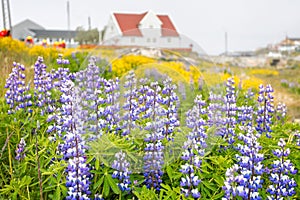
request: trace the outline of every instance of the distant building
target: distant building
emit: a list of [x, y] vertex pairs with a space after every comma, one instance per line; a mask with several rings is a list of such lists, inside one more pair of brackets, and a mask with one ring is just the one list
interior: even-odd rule
[[168, 15], [162, 15], [156, 14], [151, 11], [139, 14], [133, 13], [112, 13], [110, 17], [107, 25], [104, 30], [102, 41], [102, 45], [129, 46], [140, 46], [155, 47], [179, 49], [191, 49], [194, 45], [193, 41], [184, 36], [179, 34], [173, 23], [171, 19]]
[[32, 21], [32, 20], [27, 19], [13, 26], [12, 31], [12, 37], [19, 40], [24, 41], [29, 36], [33, 38], [33, 42], [36, 44], [41, 44], [46, 41], [48, 45], [52, 45], [58, 42], [65, 41], [67, 47], [73, 47], [78, 45], [78, 43], [74, 41], [77, 33], [76, 31], [68, 30], [48, 30], [43, 27], [40, 25]]
[[292, 38], [286, 37], [283, 41], [278, 44], [278, 50], [281, 52], [289, 52], [300, 51], [300, 38]]

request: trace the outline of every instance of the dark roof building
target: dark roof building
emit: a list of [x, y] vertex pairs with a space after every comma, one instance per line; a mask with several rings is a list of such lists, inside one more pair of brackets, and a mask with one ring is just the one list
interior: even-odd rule
[[34, 37], [37, 38], [41, 39], [42, 38], [62, 38], [64, 40], [75, 38], [77, 34], [77, 31], [61, 30], [54, 30], [36, 29], [29, 29], [30, 31], [34, 33]]
[[52, 44], [55, 42], [65, 41], [68, 46], [76, 46], [78, 42], [75, 42], [75, 38], [77, 34], [77, 31], [69, 30], [48, 30], [46, 29], [42, 26], [32, 21], [32, 20], [27, 19], [13, 26], [12, 31], [12, 37], [19, 40], [24, 41], [29, 35], [33, 38], [35, 43], [40, 43], [43, 41], [41, 40], [46, 40], [48, 44]]

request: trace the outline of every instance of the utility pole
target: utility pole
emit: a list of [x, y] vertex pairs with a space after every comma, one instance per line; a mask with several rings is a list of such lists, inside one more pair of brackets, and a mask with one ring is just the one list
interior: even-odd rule
[[91, 18], [92, 17], [88, 16], [88, 30], [91, 30]]
[[9, 31], [12, 32], [11, 17], [10, 8], [9, 0], [2, 0], [2, 4], [3, 20], [3, 28], [7, 30], [11, 30]]
[[225, 56], [229, 55], [228, 54], [228, 36], [226, 31], [225, 33]]
[[67, 2], [67, 22], [68, 30], [70, 30], [70, 5], [68, 0]]

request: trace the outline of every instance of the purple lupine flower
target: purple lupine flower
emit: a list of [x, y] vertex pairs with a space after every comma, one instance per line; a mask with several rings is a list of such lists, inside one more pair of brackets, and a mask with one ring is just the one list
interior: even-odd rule
[[175, 94], [176, 85], [173, 85], [172, 83], [172, 79], [168, 78], [162, 82], [164, 86], [162, 90], [162, 94], [163, 96], [161, 100], [160, 99], [160, 103], [166, 106], [166, 120], [165, 124], [164, 133], [165, 137], [169, 140], [173, 140], [173, 134], [175, 130], [176, 127], [180, 126], [180, 123], [178, 119], [177, 107], [179, 99], [176, 93]]
[[144, 91], [146, 95], [144, 100], [140, 101], [143, 103], [141, 107], [143, 111], [143, 118], [148, 120], [144, 129], [149, 132], [144, 140], [146, 143], [144, 159], [144, 171], [145, 183], [148, 188], [153, 188], [159, 191], [160, 189], [160, 185], [162, 182], [162, 177], [163, 173], [162, 168], [164, 156], [163, 151], [164, 147], [161, 141], [164, 137], [163, 135], [164, 125], [163, 117], [166, 113], [165, 109], [161, 106], [159, 102], [162, 98], [161, 93], [161, 88], [157, 82], [152, 82], [149, 87], [144, 87], [145, 91]]
[[[63, 133], [67, 131], [69, 127], [64, 125], [66, 125], [66, 124], [63, 118], [64, 115], [68, 115], [68, 111], [66, 113], [64, 108], [70, 107], [66, 104], [70, 103], [70, 87], [74, 86], [73, 80], [75, 76], [70, 73], [68, 68], [58, 68], [58, 70], [52, 70], [51, 74], [52, 84], [54, 88], [61, 92], [61, 97], [60, 95], [59, 99], [55, 99], [54, 102], [56, 102], [60, 104], [56, 104], [56, 103], [52, 105], [53, 112], [49, 114], [47, 118], [47, 122], [51, 123], [48, 127], [47, 132], [49, 133], [53, 133], [54, 137], [50, 136], [51, 140], [56, 140], [58, 136], [59, 137], [62, 137]], [[60, 105], [62, 106], [57, 106]]]
[[202, 100], [202, 96], [198, 95], [195, 99], [193, 108], [187, 112], [186, 116], [186, 122], [187, 126], [191, 129], [187, 137], [187, 141], [185, 142], [183, 147], [184, 151], [181, 157], [186, 163], [181, 166], [180, 172], [184, 175], [181, 179], [180, 184], [181, 188], [181, 192], [187, 197], [191, 196], [196, 199], [200, 197], [200, 193], [198, 190], [198, 186], [201, 181], [200, 181], [199, 177], [195, 175], [196, 170], [201, 168], [202, 160], [203, 155], [204, 157], [204, 149], [207, 147], [205, 139], [208, 137], [205, 132], [205, 128], [206, 122], [203, 118], [206, 113], [206, 111], [204, 107], [206, 103]]
[[57, 60], [57, 64], [61, 65], [64, 66], [62, 65], [66, 65], [70, 64], [69, 60], [67, 59], [63, 59], [63, 55], [61, 54], [59, 54]]
[[118, 133], [120, 130], [120, 123], [119, 125], [120, 120], [120, 116], [119, 114], [120, 108], [118, 100], [120, 96], [119, 88], [120, 89], [119, 83], [119, 79], [117, 77], [115, 80], [109, 79], [111, 80], [104, 80], [104, 92], [106, 95], [105, 100], [106, 106], [104, 109], [104, 115], [107, 123], [106, 126], [106, 130], [107, 132], [111, 132]]
[[183, 100], [187, 99], [186, 98], [186, 93], [185, 84], [181, 82], [179, 82], [178, 85], [178, 91], [181, 95]]
[[96, 61], [94, 57], [91, 57], [88, 65], [86, 69], [81, 71], [76, 74], [76, 79], [78, 86], [81, 90], [80, 94], [82, 101], [81, 103], [83, 107], [84, 112], [82, 113], [86, 118], [85, 122], [87, 127], [87, 131], [91, 133], [90, 139], [101, 136], [105, 131], [107, 125], [105, 109], [103, 106], [104, 103], [106, 103], [106, 94], [104, 90], [104, 84], [106, 80], [100, 77], [100, 68], [96, 65]]
[[126, 80], [128, 80], [124, 83], [124, 87], [127, 88], [127, 92], [126, 90], [124, 96], [126, 98], [126, 102], [124, 103], [123, 108], [125, 111], [123, 117], [123, 123], [121, 128], [122, 132], [121, 135], [125, 136], [131, 133], [132, 129], [136, 128], [137, 127], [136, 122], [139, 118], [139, 104], [137, 99], [138, 97], [138, 93], [136, 83], [137, 85], [137, 81], [135, 77], [134, 71], [129, 71], [128, 75], [126, 76]]
[[234, 138], [236, 134], [235, 133], [235, 129], [237, 121], [236, 120], [237, 113], [236, 98], [236, 94], [235, 89], [234, 82], [233, 78], [228, 78], [226, 85], [226, 94], [224, 97], [223, 102], [224, 100], [223, 109], [222, 108], [224, 115], [223, 120], [223, 126], [221, 129], [221, 134], [226, 140], [229, 144], [232, 144], [235, 140]]
[[21, 138], [20, 142], [17, 146], [16, 151], [15, 149], [16, 155], [15, 159], [19, 161], [23, 160], [25, 157], [26, 156], [24, 151], [25, 151], [26, 144], [24, 138]]
[[26, 109], [30, 112], [33, 111], [29, 108], [32, 106], [31, 95], [30, 93], [29, 95], [29, 85], [25, 86], [25, 75], [24, 73], [25, 69], [24, 65], [14, 62], [12, 71], [9, 75], [9, 76], [6, 80], [5, 88], [7, 88], [7, 90], [5, 95], [6, 103], [10, 105], [9, 106], [8, 114], [11, 114], [21, 109]]
[[296, 145], [299, 146], [300, 146], [300, 132], [299, 131], [295, 131], [297, 132], [293, 135], [296, 137]]
[[259, 93], [258, 100], [257, 100], [259, 104], [258, 109], [256, 115], [256, 123], [257, 121], [256, 130], [261, 134], [266, 133], [266, 136], [270, 138], [271, 137], [270, 133], [272, 132], [271, 127], [272, 123], [272, 119], [274, 111], [273, 99], [274, 99], [273, 95], [272, 94], [274, 91], [270, 84], [265, 87], [262, 85], [260, 85], [259, 88]]
[[219, 136], [224, 137], [223, 127], [225, 126], [223, 115], [224, 115], [223, 110], [224, 99], [222, 95], [220, 94], [215, 94], [211, 91], [210, 90], [209, 97], [209, 104], [207, 108], [207, 114], [208, 118], [207, 121], [208, 125], [212, 127], [213, 125], [215, 128], [215, 135]]
[[294, 188], [298, 186], [297, 185], [294, 179], [289, 176], [290, 175], [295, 175], [297, 172], [297, 170], [291, 162], [290, 160], [286, 159], [290, 153], [290, 149], [286, 147], [286, 142], [281, 137], [278, 143], [279, 149], [274, 150], [273, 153], [278, 159], [278, 160], [273, 161], [272, 167], [269, 169], [270, 173], [270, 174], [269, 178], [272, 184], [268, 187], [267, 191], [270, 195], [269, 194], [268, 199], [277, 200], [277, 199], [281, 199], [285, 197], [292, 197], [296, 193]]
[[38, 57], [38, 58], [34, 66], [34, 85], [35, 85], [34, 89], [35, 102], [37, 106], [41, 109], [41, 115], [44, 115], [44, 113], [51, 113], [54, 111], [53, 104], [56, 102], [52, 99], [51, 94], [51, 89], [53, 88], [52, 79], [53, 78], [52, 74], [47, 72], [46, 70], [47, 66], [44, 63], [44, 61], [42, 57]]
[[256, 134], [254, 129], [251, 125], [241, 126], [241, 130], [246, 133], [241, 133], [238, 137], [244, 144], [237, 144], [237, 150], [239, 150], [240, 154], [236, 154], [237, 163], [231, 168], [227, 169], [226, 176], [225, 185], [222, 190], [225, 190], [225, 195], [223, 199], [231, 199], [237, 196], [239, 196], [245, 199], [254, 199], [258, 200], [262, 199], [258, 192], [261, 190], [263, 181], [261, 177], [264, 172], [262, 162], [264, 158], [263, 154], [259, 153], [262, 147], [260, 145], [258, 141], [260, 134]]
[[121, 191], [130, 191], [130, 189], [129, 185], [131, 184], [130, 177], [131, 171], [129, 171], [130, 164], [125, 158], [125, 153], [124, 153], [121, 151], [115, 154], [116, 160], [115, 159], [112, 165], [112, 168], [115, 169], [115, 170], [112, 175], [113, 178], [118, 179], [119, 183], [118, 182], [118, 187], [119, 187]]
[[60, 130], [63, 135], [63, 143], [59, 145], [59, 150], [63, 156], [63, 158], [68, 164], [66, 171], [67, 174], [66, 181], [67, 179], [66, 186], [68, 189], [68, 194], [66, 199], [91, 199], [88, 197], [91, 193], [89, 189], [91, 175], [89, 171], [91, 169], [87, 163], [85, 152], [87, 148], [85, 144], [84, 137], [85, 130], [84, 129], [84, 118], [82, 118], [83, 108], [81, 105], [82, 100], [80, 95], [80, 91], [71, 80], [67, 80], [64, 82], [62, 82], [61, 88], [62, 94], [60, 100], [62, 105], [60, 111], [60, 122], [61, 128]]
[[276, 108], [276, 119], [278, 120], [282, 120], [286, 117], [287, 111], [287, 106], [283, 103], [279, 103]]
[[233, 78], [228, 78], [227, 82], [226, 83], [226, 93], [223, 97], [221, 94], [218, 95], [211, 92], [209, 97], [210, 103], [208, 107], [208, 124], [211, 126], [215, 126], [216, 128], [216, 135], [220, 136], [226, 140], [230, 145], [234, 143], [236, 134], [235, 133], [235, 128], [237, 123], [236, 119], [237, 115], [236, 96], [234, 82]]

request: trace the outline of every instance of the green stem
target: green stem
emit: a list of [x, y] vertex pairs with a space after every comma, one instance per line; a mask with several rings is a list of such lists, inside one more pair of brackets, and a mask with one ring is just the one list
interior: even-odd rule
[[[8, 143], [7, 147], [8, 146], [9, 160], [9, 165], [10, 169], [9, 172], [12, 180], [13, 176], [12, 161], [11, 149], [10, 148], [9, 139], [7, 143]], [[7, 137], [9, 137], [8, 133], [8, 129], [6, 127]]]
[[38, 142], [37, 133], [36, 129], [34, 129], [36, 140], [36, 146], [35, 144], [36, 148], [36, 158], [38, 166], [38, 176], [39, 182], [40, 196], [40, 200], [43, 200], [43, 195], [42, 180], [41, 175], [40, 164], [38, 150]]

